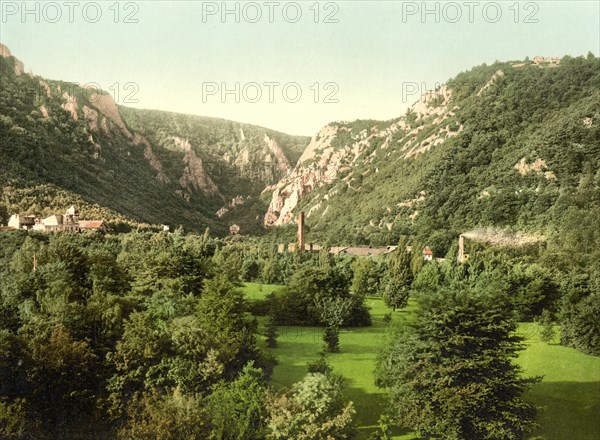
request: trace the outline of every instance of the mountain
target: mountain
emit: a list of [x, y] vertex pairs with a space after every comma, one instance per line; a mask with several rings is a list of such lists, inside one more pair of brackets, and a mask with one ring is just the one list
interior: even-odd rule
[[[306, 213], [307, 241], [333, 243], [341, 245], [364, 244], [381, 245], [395, 243], [401, 235], [410, 236], [430, 245], [436, 254], [443, 256], [459, 233], [476, 228], [508, 229], [552, 235], [558, 231], [576, 230], [588, 220], [600, 226], [600, 60], [591, 54], [586, 58], [563, 57], [557, 65], [556, 60], [500, 62], [479, 66], [458, 75], [436, 90], [428, 92], [401, 117], [388, 121], [335, 122], [327, 125], [314, 136], [293, 170], [264, 193], [270, 204], [263, 220], [266, 226], [280, 226], [292, 223], [300, 209]], [[272, 233], [279, 239], [292, 239], [292, 226], [274, 228]]]
[[600, 59], [590, 53], [587, 57], [539, 58], [477, 66], [424, 95], [403, 116], [387, 121], [364, 120], [330, 123], [310, 138], [290, 136], [260, 127], [220, 119], [149, 110], [139, 110], [117, 105], [109, 93], [26, 74], [23, 64], [0, 45], [0, 184], [0, 219], [15, 211], [40, 214], [78, 204], [83, 217], [102, 217], [118, 224], [167, 224], [201, 232], [208, 226], [214, 234], [227, 235], [231, 225], [238, 224], [241, 234], [269, 234], [272, 241], [293, 241], [298, 211], [306, 212], [307, 241], [344, 245], [386, 245], [396, 243], [401, 235], [409, 236], [431, 247], [439, 257], [445, 254], [460, 233], [474, 230], [515, 232], [540, 236], [579, 234], [573, 241], [581, 245], [597, 243], [599, 237], [585, 235], [581, 224], [591, 231], [600, 230]]
[[308, 142], [308, 138], [291, 136], [261, 127], [220, 119], [156, 111], [131, 109], [116, 104], [112, 96], [106, 92], [24, 73], [24, 64], [12, 55], [6, 46], [0, 44], [0, 171], [1, 195], [0, 218], [12, 212], [44, 213], [62, 209], [74, 203], [80, 206], [82, 217], [102, 216], [116, 223], [182, 225], [189, 229], [200, 231], [208, 227], [218, 235], [228, 234], [231, 224], [237, 224], [243, 234], [263, 232], [262, 217], [266, 208], [259, 196], [265, 187], [276, 182], [291, 170]]

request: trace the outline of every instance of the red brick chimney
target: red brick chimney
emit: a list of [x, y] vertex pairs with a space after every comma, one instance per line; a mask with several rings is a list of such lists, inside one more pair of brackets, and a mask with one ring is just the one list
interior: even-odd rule
[[298, 218], [298, 250], [303, 252], [304, 248], [304, 212], [300, 210]]

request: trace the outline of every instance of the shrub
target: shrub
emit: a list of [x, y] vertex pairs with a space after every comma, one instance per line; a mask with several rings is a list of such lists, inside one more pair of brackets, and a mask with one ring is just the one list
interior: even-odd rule
[[268, 431], [267, 439], [288, 439], [303, 440], [326, 439], [352, 439], [355, 434], [355, 428], [353, 420], [355, 413], [353, 402], [344, 402], [343, 396], [344, 380], [339, 376], [316, 373], [309, 373], [299, 382], [293, 385], [290, 391], [283, 394], [269, 396], [267, 402], [268, 418], [267, 427]]

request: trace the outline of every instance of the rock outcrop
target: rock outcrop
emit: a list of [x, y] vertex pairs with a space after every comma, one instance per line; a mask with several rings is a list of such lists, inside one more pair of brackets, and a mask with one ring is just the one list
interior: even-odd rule
[[89, 99], [90, 103], [94, 106], [104, 115], [119, 128], [121, 132], [126, 138], [131, 139], [133, 138], [132, 133], [128, 130], [119, 113], [114, 100], [110, 94], [99, 94], [93, 93]]
[[[302, 197], [309, 193], [319, 184], [331, 183], [336, 176], [339, 168], [340, 158], [345, 154], [339, 151], [334, 154], [331, 143], [337, 133], [339, 126], [329, 125], [322, 129], [314, 136], [299, 160], [296, 168], [273, 187], [267, 189], [273, 189], [272, 199], [264, 219], [265, 226], [272, 226], [284, 224], [293, 219], [293, 211]], [[312, 162], [318, 158], [318, 162]]]
[[[330, 124], [321, 129], [312, 139], [293, 170], [276, 184], [269, 187], [264, 191], [273, 191], [270, 204], [263, 220], [264, 226], [275, 226], [294, 221], [294, 212], [301, 200], [317, 188], [322, 187], [335, 181], [345, 174], [343, 178], [349, 189], [356, 191], [361, 190], [354, 185], [349, 176], [356, 164], [370, 164], [377, 154], [389, 154], [398, 150], [405, 160], [424, 153], [434, 147], [443, 143], [446, 139], [457, 135], [463, 130], [463, 126], [452, 126], [454, 111], [449, 109], [451, 92], [445, 85], [437, 90], [425, 93], [409, 110], [418, 123], [412, 125], [404, 117], [381, 128], [376, 125], [354, 132], [351, 124]], [[323, 205], [323, 201], [315, 201], [313, 205], [304, 207], [309, 216]], [[431, 134], [425, 138], [419, 134], [426, 127], [430, 127]], [[342, 133], [347, 141], [339, 145]], [[379, 147], [368, 153], [375, 142]], [[327, 197], [336, 195], [328, 193]]]
[[206, 195], [215, 195], [219, 194], [219, 190], [217, 186], [212, 180], [205, 170], [203, 162], [195, 153], [191, 145], [187, 139], [182, 139], [178, 137], [174, 137], [174, 141], [176, 146], [184, 151], [184, 156], [183, 161], [184, 165], [183, 174], [179, 180], [180, 185], [190, 194], [194, 191], [200, 191]]
[[66, 92], [64, 92], [62, 96], [63, 98], [66, 102], [61, 105], [61, 107], [70, 113], [72, 118], [76, 121], [78, 120], [78, 115], [77, 113], [78, 105], [77, 101], [75, 97], [70, 95]]
[[539, 175], [543, 175], [547, 180], [557, 179], [555, 175], [552, 171], [543, 171], [547, 169], [546, 161], [539, 158], [532, 162], [528, 164], [526, 158], [524, 157], [513, 167], [518, 171], [521, 176], [525, 176], [530, 173], [535, 173]]
[[156, 156], [153, 150], [151, 145], [146, 138], [136, 133], [133, 137], [133, 145], [138, 146], [144, 146], [144, 156], [147, 161], [157, 174], [156, 176], [157, 180], [163, 183], [169, 183], [170, 180], [166, 174], [165, 174], [161, 163]]
[[14, 70], [16, 75], [19, 76], [23, 74], [24, 72], [24, 63], [17, 58], [12, 55], [9, 48], [5, 45], [4, 44], [0, 43], [0, 56], [1, 56], [5, 58], [12, 58], [14, 61]]
[[97, 111], [92, 109], [87, 106], [83, 106], [82, 110], [83, 110], [85, 120], [91, 130], [95, 132], [98, 132], [98, 113]]
[[276, 164], [278, 170], [282, 173], [287, 174], [292, 168], [284, 152], [277, 143], [275, 139], [270, 138], [266, 133], [264, 136], [264, 141], [270, 153], [267, 157], [268, 161], [274, 160]]

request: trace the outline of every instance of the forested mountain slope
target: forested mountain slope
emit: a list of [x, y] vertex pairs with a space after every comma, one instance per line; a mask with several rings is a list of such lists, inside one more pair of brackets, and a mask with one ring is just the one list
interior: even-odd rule
[[[343, 244], [388, 244], [397, 242], [400, 235], [411, 236], [429, 244], [437, 255], [443, 255], [458, 234], [475, 227], [507, 228], [549, 235], [557, 231], [577, 231], [583, 223], [598, 225], [600, 210], [600, 60], [591, 54], [586, 58], [563, 57], [559, 65], [535, 64], [528, 61], [496, 63], [490, 66], [483, 65], [458, 75], [437, 90], [427, 94], [402, 117], [391, 121], [370, 121], [340, 122], [327, 125], [315, 136], [294, 170], [262, 195], [271, 201], [263, 222], [268, 226], [291, 224], [299, 210], [305, 210], [309, 241]], [[275, 228], [273, 235], [293, 234], [291, 228]]]
[[[255, 126], [220, 119], [127, 108], [116, 104], [109, 93], [25, 74], [23, 65], [3, 46], [0, 59], [0, 223], [13, 211], [43, 214], [77, 203], [84, 217], [102, 217], [115, 222], [181, 225], [197, 232], [209, 226], [214, 233], [225, 236], [233, 223], [239, 225], [241, 234], [260, 234], [268, 226], [275, 240], [293, 239], [294, 227], [276, 227], [293, 223], [299, 210], [305, 210], [309, 241], [337, 244], [391, 244], [405, 234], [428, 244], [437, 255], [444, 255], [458, 234], [477, 227], [507, 228], [544, 235], [577, 230], [581, 224], [594, 225], [600, 215], [600, 60], [591, 54], [586, 58], [563, 57], [559, 65], [514, 61], [479, 66], [460, 74], [418, 101], [404, 116], [388, 121], [333, 122], [320, 130], [312, 139], [290, 136]], [[594, 237], [577, 241], [594, 244]]]
[[273, 183], [288, 173], [308, 142], [307, 138], [290, 136], [260, 127], [220, 119], [153, 111], [136, 110], [116, 105], [112, 96], [106, 92], [25, 74], [23, 64], [3, 45], [0, 60], [0, 182], [2, 186], [0, 218], [17, 211], [40, 214], [78, 204], [83, 215], [101, 215], [109, 220], [178, 225], [200, 231], [207, 227], [217, 234], [227, 234], [231, 224], [239, 224], [242, 233], [256, 233], [262, 230], [262, 217], [265, 208], [258, 196], [265, 186]]

